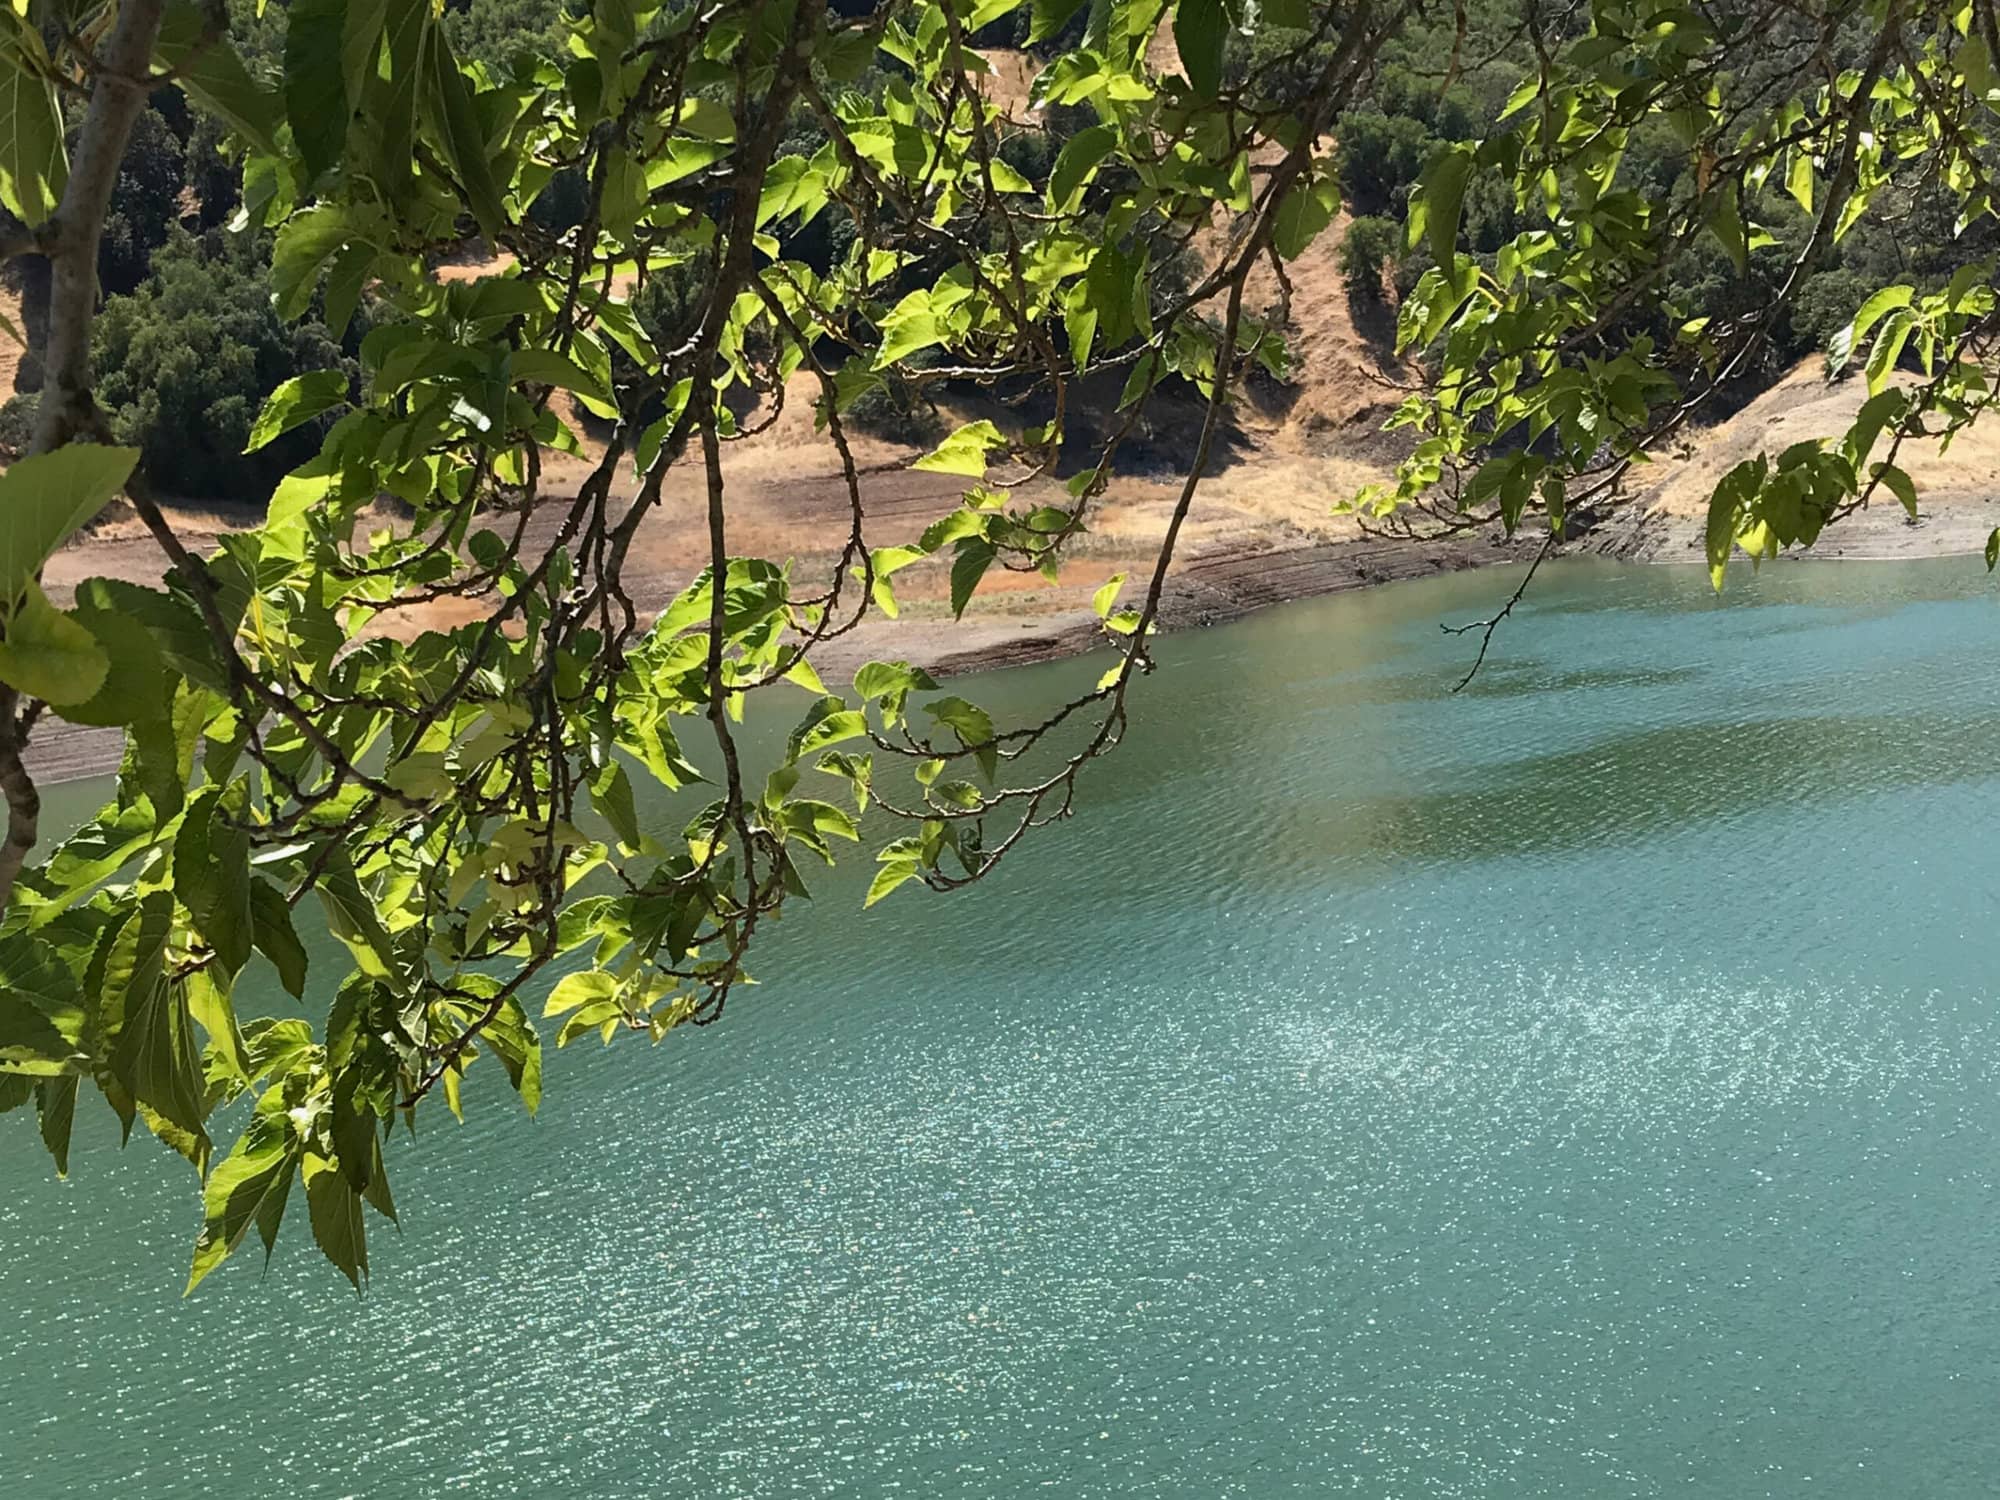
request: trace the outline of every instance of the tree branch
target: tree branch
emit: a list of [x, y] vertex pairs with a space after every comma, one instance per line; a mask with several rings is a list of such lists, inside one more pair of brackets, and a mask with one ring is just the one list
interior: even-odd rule
[[[147, 75], [165, 5], [163, 0], [123, 0], [102, 57], [105, 66], [94, 79], [87, 116], [63, 196], [51, 221], [32, 236], [51, 262], [52, 276], [44, 382], [30, 454], [49, 453], [85, 431], [95, 410], [90, 385], [90, 344], [98, 293], [96, 267], [104, 223], [132, 127], [146, 100], [146, 89], [136, 80]], [[20, 712], [20, 694], [0, 689], [0, 792], [7, 804], [7, 832], [0, 850], [0, 909], [4, 909], [27, 856], [39, 839], [40, 798], [21, 758], [32, 718]]]

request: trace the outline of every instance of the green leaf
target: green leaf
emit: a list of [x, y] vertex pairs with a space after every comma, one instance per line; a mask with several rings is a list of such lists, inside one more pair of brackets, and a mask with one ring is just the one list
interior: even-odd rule
[[348, 397], [348, 378], [342, 370], [330, 369], [309, 372], [284, 381], [267, 398], [250, 433], [244, 453], [256, 452], [282, 434], [345, 402]]
[[272, 1088], [261, 1098], [256, 1113], [226, 1157], [211, 1171], [203, 1193], [205, 1224], [195, 1244], [190, 1276], [185, 1292], [189, 1293], [239, 1245], [253, 1223], [258, 1225], [268, 1253], [303, 1153], [292, 1135], [280, 1089]]
[[983, 477], [987, 468], [986, 455], [990, 449], [1006, 447], [1006, 440], [992, 421], [983, 419], [960, 426], [935, 449], [917, 460], [912, 467], [919, 470]]
[[273, 247], [270, 276], [276, 311], [281, 319], [290, 322], [302, 317], [310, 305], [321, 268], [347, 243], [352, 226], [340, 206], [321, 204], [288, 220], [279, 232]]
[[40, 1133], [53, 1159], [59, 1177], [67, 1177], [69, 1151], [79, 1079], [72, 1074], [43, 1080], [35, 1086]]
[[1984, 101], [1993, 86], [1992, 60], [1985, 39], [1978, 28], [1974, 26], [1959, 47], [1957, 60], [1964, 77], [1966, 87], [1974, 99]]
[[330, 1010], [326, 1028], [327, 1067], [331, 1077], [330, 1133], [338, 1168], [357, 1192], [368, 1188], [382, 1172], [379, 1125], [391, 1113], [397, 1096], [398, 1058], [384, 1037], [383, 988], [367, 978], [357, 976], [342, 985]]
[[1221, 86], [1227, 20], [1222, 0], [1179, 0], [1175, 13], [1173, 28], [1176, 45], [1189, 82], [1198, 97], [1213, 99]]
[[169, 980], [165, 970], [165, 951], [172, 924], [173, 897], [161, 890], [148, 896], [114, 941], [105, 965], [102, 1004], [122, 1016], [108, 1068], [135, 1100], [205, 1144], [205, 1085], [184, 986]]
[[310, 177], [316, 177], [338, 165], [344, 148], [350, 116], [342, 70], [346, 0], [295, 0], [287, 7], [284, 58], [284, 96], [294, 143]]
[[1277, 207], [1273, 229], [1273, 244], [1281, 258], [1292, 260], [1302, 254], [1331, 222], [1339, 206], [1338, 186], [1332, 179], [1327, 177], [1316, 182], [1300, 180], [1289, 189]]
[[333, 494], [339, 480], [339, 467], [334, 459], [322, 451], [280, 480], [269, 500], [265, 524], [267, 531], [280, 531], [291, 527], [315, 507], [326, 502]]
[[0, 607], [17, 598], [58, 547], [118, 495], [139, 459], [139, 449], [77, 443], [14, 462], [0, 478]]
[[1066, 298], [1064, 319], [1072, 369], [1080, 374], [1087, 368], [1100, 316], [1087, 281], [1072, 285]]
[[847, 709], [840, 698], [830, 695], [816, 703], [789, 738], [787, 749], [786, 762], [794, 762], [837, 743], [866, 734], [868, 727], [865, 714], [857, 710]]
[[998, 553], [992, 544], [981, 539], [968, 539], [960, 543], [952, 566], [950, 580], [951, 604], [954, 617], [961, 617], [980, 581]]
[[922, 289], [907, 294], [880, 322], [883, 340], [871, 367], [879, 370], [941, 341], [942, 335], [932, 310], [930, 294]]
[[1899, 308], [1889, 314], [1876, 336], [1864, 371], [1871, 397], [1883, 392], [1894, 372], [1909, 338], [1916, 326], [1915, 316], [1905, 309]]
[[206, 35], [204, 7], [187, 0], [178, 0], [165, 12], [154, 49], [160, 68], [174, 72], [178, 85], [211, 113], [223, 120], [239, 137], [265, 155], [277, 155], [276, 135], [282, 116], [280, 99], [251, 76], [242, 58], [226, 35]]
[[873, 878], [865, 899], [864, 907], [871, 907], [909, 880], [917, 877], [921, 868], [915, 859], [899, 859], [884, 863]]
[[492, 238], [506, 225], [507, 218], [493, 172], [485, 135], [467, 81], [441, 32], [431, 38], [430, 54], [439, 127], [448, 160], [466, 196], [466, 200], [483, 233]]
[[308, 967], [308, 956], [293, 923], [290, 907], [282, 893], [267, 881], [253, 877], [250, 884], [250, 906], [253, 943], [275, 967], [284, 989], [296, 999], [303, 997]]
[[730, 143], [736, 140], [735, 120], [731, 111], [723, 105], [713, 100], [699, 97], [689, 97], [683, 100], [677, 128], [712, 142]]
[[815, 53], [814, 60], [827, 76], [837, 82], [851, 82], [862, 76], [873, 57], [877, 45], [874, 33], [865, 27], [856, 26], [830, 34]]
[[[352, 69], [350, 84], [359, 88], [350, 96], [360, 105], [369, 124], [375, 175], [392, 200], [403, 200], [412, 177], [420, 100], [424, 92], [428, 46], [434, 25], [431, 0], [369, 0], [352, 9], [343, 42], [343, 70]], [[381, 51], [379, 59], [369, 43], [379, 30]], [[335, 304], [331, 287], [328, 296], [329, 328]]]
[[378, 74], [387, 14], [387, 0], [346, 0], [341, 41], [341, 70], [344, 94], [348, 101], [357, 102], [361, 100], [368, 85]]
[[1850, 464], [1858, 471], [1871, 453], [1884, 428], [1892, 422], [1901, 422], [1908, 401], [1902, 391], [1890, 388], [1865, 401], [1857, 413], [1855, 421], [1843, 443], [1843, 450]]
[[1803, 212], [1810, 215], [1813, 211], [1814, 174], [1810, 152], [1804, 146], [1794, 146], [1790, 153], [1785, 182], [1786, 190]]
[[1085, 0], [1033, 0], [1031, 24], [1028, 39], [1030, 44], [1042, 41], [1062, 30], [1083, 4]]
[[1424, 169], [1408, 204], [1408, 243], [1412, 248], [1426, 240], [1440, 271], [1449, 279], [1455, 263], [1458, 232], [1464, 192], [1475, 159], [1471, 148], [1458, 144], [1435, 155]]
[[615, 416], [611, 404], [614, 399], [611, 387], [585, 370], [575, 362], [552, 350], [528, 348], [512, 352], [509, 361], [509, 374], [515, 383], [538, 383], [565, 389], [593, 403]]
[[152, 846], [158, 833], [154, 810], [142, 806], [107, 807], [97, 818], [85, 824], [60, 845], [47, 867], [47, 876], [54, 885], [72, 895], [112, 875], [138, 853]]
[[393, 947], [372, 899], [362, 889], [352, 865], [343, 850], [329, 859], [315, 888], [326, 912], [329, 930], [346, 945], [356, 959], [360, 973], [386, 981], [394, 976]]
[[988, 165], [994, 190], [998, 193], [1019, 194], [1034, 192], [1034, 184], [1016, 169], [1000, 158], [994, 156]]
[[1850, 362], [1854, 351], [1881, 319], [1892, 311], [1909, 306], [1915, 292], [1909, 285], [1893, 285], [1877, 290], [1865, 300], [1853, 319], [1829, 340], [1827, 362], [1830, 374], [1837, 374]]
[[250, 840], [246, 829], [236, 824], [221, 787], [208, 786], [188, 804], [174, 848], [172, 867], [175, 893], [194, 919], [195, 926], [230, 975], [237, 973], [248, 960], [253, 944], [252, 880], [249, 868]]
[[1887, 488], [1896, 496], [1912, 521], [1918, 519], [1918, 496], [1913, 480], [1901, 467], [1888, 463], [1878, 463], [1872, 466], [1872, 474], [1875, 481]]
[[518, 1002], [510, 997], [482, 1035], [488, 1046], [501, 1063], [530, 1116], [537, 1112], [542, 1095], [542, 1042], [535, 1028]]
[[1742, 462], [1726, 474], [1712, 493], [1706, 524], [1705, 545], [1712, 585], [1719, 593], [1725, 579], [1727, 563], [1752, 499], [1763, 483], [1766, 471], [1764, 462], [1759, 458]]
[[938, 684], [927, 671], [903, 661], [870, 661], [857, 670], [853, 680], [856, 693], [866, 700], [906, 696], [909, 691], [936, 691]]
[[209, 1052], [217, 1059], [228, 1075], [247, 1086], [253, 1081], [250, 1058], [233, 1008], [233, 997], [226, 978], [218, 978], [211, 967], [194, 971], [187, 976], [186, 983], [189, 1012], [209, 1039]]
[[990, 781], [997, 769], [998, 755], [993, 719], [986, 711], [962, 698], [953, 696], [939, 699], [925, 705], [925, 711], [950, 728], [963, 746], [971, 751]]
[[631, 781], [623, 765], [612, 759], [588, 784], [591, 803], [600, 816], [604, 817], [622, 844], [628, 848], [638, 847], [642, 839]]
[[1124, 571], [1113, 575], [1095, 591], [1092, 602], [1094, 611], [1101, 620], [1107, 617], [1126, 579]]
[[1984, 549], [1984, 559], [1989, 572], [1995, 571], [1996, 566], [2000, 566], [2000, 527], [1989, 533]]
[[967, 34], [975, 33], [995, 20], [1020, 10], [1023, 0], [980, 0], [964, 23]]
[[[30, 228], [44, 223], [54, 212], [68, 181], [62, 117], [54, 85], [28, 66], [24, 56], [0, 55], [0, 203]], [[25, 29], [17, 46], [43, 56], [38, 35], [31, 37]]]
[[164, 658], [150, 631], [136, 618], [90, 605], [79, 605], [68, 614], [95, 638], [108, 663], [108, 671], [99, 689], [83, 703], [62, 706], [61, 716], [74, 723], [107, 726], [144, 724], [155, 731], [167, 725], [173, 687]]
[[79, 1053], [75, 1036], [65, 1036], [49, 1013], [41, 996], [11, 988], [0, 989], [0, 1075], [14, 1073], [48, 1077], [63, 1073]]
[[1086, 181], [1117, 145], [1117, 133], [1113, 126], [1102, 124], [1080, 130], [1064, 144], [1055, 161], [1049, 182], [1049, 202], [1052, 211], [1059, 214], [1072, 211]]
[[7, 618], [4, 639], [0, 639], [0, 679], [17, 690], [57, 706], [86, 703], [97, 694], [109, 673], [110, 661], [96, 635], [71, 616], [55, 609], [32, 580]]
[[303, 1177], [314, 1238], [328, 1260], [342, 1272], [359, 1291], [368, 1269], [361, 1196], [335, 1164], [308, 1151], [303, 1157]]
[[557, 983], [545, 1002], [542, 1014], [545, 1018], [561, 1015], [585, 1005], [614, 998], [620, 990], [620, 984], [616, 976], [605, 970], [581, 970], [566, 976]]

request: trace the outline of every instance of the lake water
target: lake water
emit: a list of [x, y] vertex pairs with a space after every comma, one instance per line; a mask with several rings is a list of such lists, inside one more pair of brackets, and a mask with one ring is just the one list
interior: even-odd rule
[[[1437, 629], [1499, 603], [1513, 579], [1492, 573], [1346, 596], [1163, 642], [1132, 738], [1079, 813], [967, 896], [902, 893], [863, 920], [845, 888], [791, 920], [720, 1028], [552, 1057], [548, 1102], [530, 1125], [502, 1090], [468, 1087], [468, 1125], [437, 1124], [390, 1156], [405, 1228], [371, 1227], [375, 1283], [359, 1301], [311, 1248], [300, 1201], [268, 1275], [250, 1251], [182, 1301], [197, 1187], [142, 1138], [121, 1154], [100, 1107], [59, 1184], [23, 1115], [0, 1119], [0, 1494], [11, 1496], [1610, 1496], [1978, 1496], [2000, 1491], [2000, 944], [2000, 598], [1977, 562], [1776, 567], [1714, 601], [1698, 571], [1551, 567], [1466, 693], [1450, 696], [1472, 648]], [[1029, 706], [1101, 669], [1078, 662], [978, 682], [982, 702]]]

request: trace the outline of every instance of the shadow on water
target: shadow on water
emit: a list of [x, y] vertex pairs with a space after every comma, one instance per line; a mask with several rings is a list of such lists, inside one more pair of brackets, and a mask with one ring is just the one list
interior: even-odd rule
[[1508, 760], [1469, 785], [1411, 795], [1328, 800], [1319, 804], [1312, 825], [1318, 854], [1379, 860], [1467, 861], [1559, 853], [1615, 843], [1636, 843], [1708, 824], [1750, 819], [1786, 808], [1863, 796], [1900, 787], [1985, 779], [1995, 774], [1995, 746], [2000, 744], [2000, 714], [1961, 718], [1927, 715], [1836, 715], [1674, 725], [1601, 739], [1580, 750]]
[[[1505, 699], [1597, 690], [1625, 691], [1665, 687], [1692, 682], [1704, 675], [1699, 667], [1578, 667], [1558, 670], [1540, 662], [1484, 664], [1460, 692], [1465, 699]], [[1347, 696], [1356, 703], [1435, 702], [1450, 696], [1452, 682], [1433, 669], [1416, 674], [1361, 679], [1348, 687]]]

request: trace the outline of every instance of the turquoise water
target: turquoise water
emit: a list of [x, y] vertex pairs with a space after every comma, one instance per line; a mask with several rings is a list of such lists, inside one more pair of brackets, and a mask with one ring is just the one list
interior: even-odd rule
[[[247, 1256], [180, 1300], [197, 1208], [192, 1178], [95, 1121], [58, 1184], [22, 1116], [0, 1119], [0, 1495], [1080, 1496], [1987, 1495], [2000, 1488], [2000, 1031], [1993, 960], [2000, 923], [2000, 605], [1977, 562], [1775, 568], [1714, 602], [1697, 572], [1551, 568], [1471, 689], [1449, 696], [1470, 648], [1436, 627], [1490, 609], [1512, 582], [1491, 573], [1294, 606], [1227, 629], [1171, 638], [1115, 777], [1094, 782], [1081, 811], [968, 897], [900, 895], [862, 921], [844, 892], [792, 920], [723, 1026], [649, 1047], [573, 1048], [554, 1059], [542, 1118], [528, 1125], [501, 1090], [468, 1088], [468, 1121], [393, 1151], [404, 1232], [375, 1234], [373, 1290], [357, 1301], [293, 1223], [267, 1275]], [[1078, 662], [978, 682], [981, 701], [1032, 705], [1099, 670]]]

